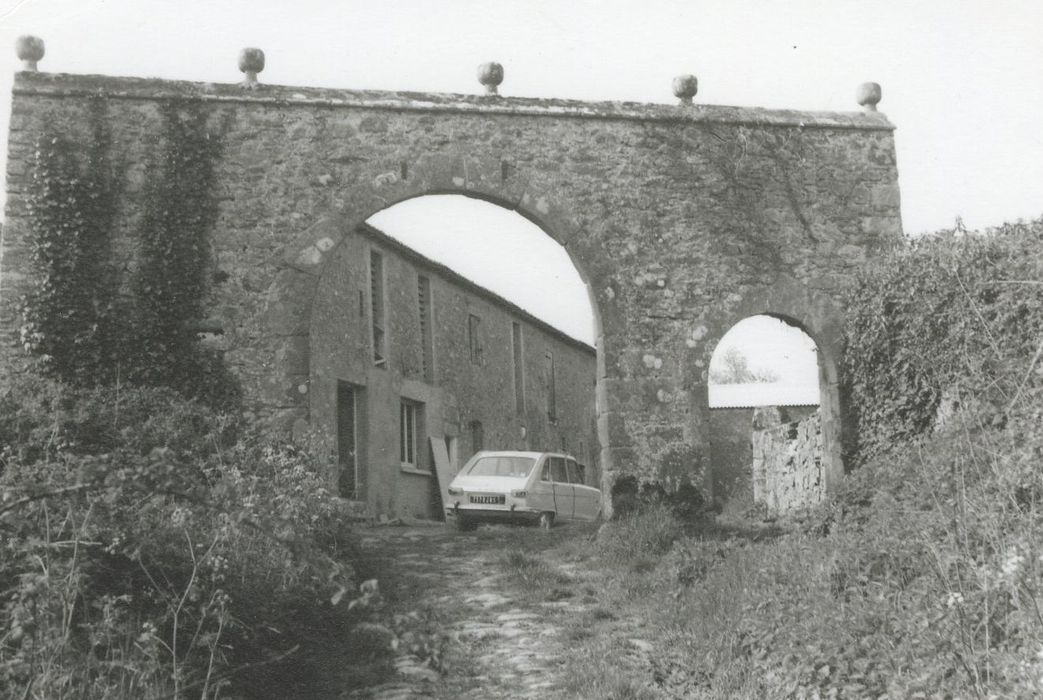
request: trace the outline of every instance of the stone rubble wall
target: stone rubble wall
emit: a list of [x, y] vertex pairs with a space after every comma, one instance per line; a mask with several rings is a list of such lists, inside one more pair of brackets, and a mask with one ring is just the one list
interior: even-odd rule
[[754, 429], [752, 434], [754, 502], [765, 505], [769, 515], [785, 515], [821, 503], [826, 494], [823, 466], [823, 449], [820, 411], [816, 411], [806, 418], [791, 422], [778, 407], [757, 408], [754, 413]]
[[223, 328], [220, 351], [243, 384], [249, 416], [279, 431], [315, 423], [314, 407], [330, 398], [313, 349], [326, 282], [338, 274], [336, 249], [366, 218], [390, 205], [419, 195], [454, 192], [479, 197], [521, 212], [563, 245], [588, 284], [598, 321], [597, 422], [606, 493], [618, 473], [674, 484], [706, 476], [709, 450], [708, 364], [719, 339], [740, 319], [763, 312], [789, 319], [817, 340], [825, 366], [822, 418], [828, 480], [843, 474], [839, 453], [840, 418], [834, 398], [842, 350], [843, 295], [861, 265], [902, 236], [893, 127], [882, 113], [825, 113], [707, 105], [644, 105], [457, 95], [369, 92], [263, 85], [247, 91], [237, 85], [22, 72], [15, 77], [8, 153], [6, 218], [0, 249], [0, 364], [18, 365], [19, 302], [31, 273], [27, 204], [37, 140], [48, 125], [85, 139], [91, 100], [102, 98], [123, 183], [115, 232], [117, 255], [130, 251], [142, 210], [148, 165], [156, 155], [161, 105], [170, 101], [206, 110], [223, 146], [217, 167], [219, 212], [212, 243], [216, 280], [207, 317]]

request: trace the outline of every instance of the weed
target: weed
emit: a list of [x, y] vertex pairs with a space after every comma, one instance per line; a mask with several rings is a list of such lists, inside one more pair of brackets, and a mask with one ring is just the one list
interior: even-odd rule
[[538, 556], [515, 549], [504, 554], [500, 561], [500, 565], [508, 580], [528, 597], [548, 601], [561, 600], [572, 597], [573, 593], [569, 587], [572, 582], [571, 578], [548, 563]]
[[600, 533], [595, 546], [599, 555], [610, 563], [617, 565], [636, 567], [639, 572], [645, 572], [654, 567], [656, 558], [667, 552], [682, 534], [682, 527], [670, 508], [663, 504], [655, 504], [630, 513], [612, 522], [606, 524]]

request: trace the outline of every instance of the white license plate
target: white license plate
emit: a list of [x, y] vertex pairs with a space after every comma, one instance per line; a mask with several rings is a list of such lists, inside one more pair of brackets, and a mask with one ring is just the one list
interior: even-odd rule
[[470, 495], [470, 503], [479, 504], [505, 504], [505, 497], [502, 495]]

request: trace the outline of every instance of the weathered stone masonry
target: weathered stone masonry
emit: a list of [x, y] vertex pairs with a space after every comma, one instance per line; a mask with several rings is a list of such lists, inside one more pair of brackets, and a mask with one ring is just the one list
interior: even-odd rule
[[372, 213], [404, 199], [430, 193], [463, 193], [518, 210], [565, 246], [589, 286], [598, 317], [598, 424], [606, 486], [618, 472], [702, 481], [706, 476], [707, 417], [706, 372], [715, 343], [737, 320], [756, 313], [775, 313], [801, 325], [818, 343], [823, 362], [823, 433], [827, 484], [840, 477], [837, 365], [841, 355], [839, 297], [856, 266], [900, 236], [899, 200], [892, 125], [879, 113], [817, 113], [695, 105], [671, 106], [262, 86], [249, 92], [236, 86], [23, 72], [16, 76], [8, 164], [8, 197], [0, 291], [0, 325], [11, 342], [18, 324], [15, 311], [26, 263], [24, 193], [36, 136], [52, 118], [81, 129], [89, 95], [104, 96], [127, 177], [123, 226], [139, 215], [144, 162], [154, 147], [159, 102], [177, 97], [212, 109], [212, 124], [227, 124], [219, 169], [221, 210], [213, 247], [218, 265], [228, 276], [218, 289], [213, 314], [225, 327], [226, 357], [245, 382], [252, 412], [276, 425], [304, 426], [314, 405], [315, 361], [311, 319], [338, 244]]

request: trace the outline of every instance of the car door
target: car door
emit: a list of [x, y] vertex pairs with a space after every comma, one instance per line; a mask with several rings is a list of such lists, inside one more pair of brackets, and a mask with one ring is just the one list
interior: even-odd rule
[[549, 458], [551, 462], [551, 472], [553, 479], [554, 498], [556, 509], [556, 518], [560, 520], [570, 520], [574, 518], [574, 490], [568, 479], [565, 457], [553, 456]]
[[532, 483], [533, 484], [526, 502], [530, 508], [551, 512], [555, 511], [553, 478], [550, 457], [544, 457], [542, 463], [537, 466], [538, 475]]
[[574, 498], [574, 518], [581, 520], [594, 520], [596, 513], [595, 490], [586, 486], [584, 479], [583, 469], [573, 459], [568, 459], [566, 466], [570, 481], [573, 486]]

